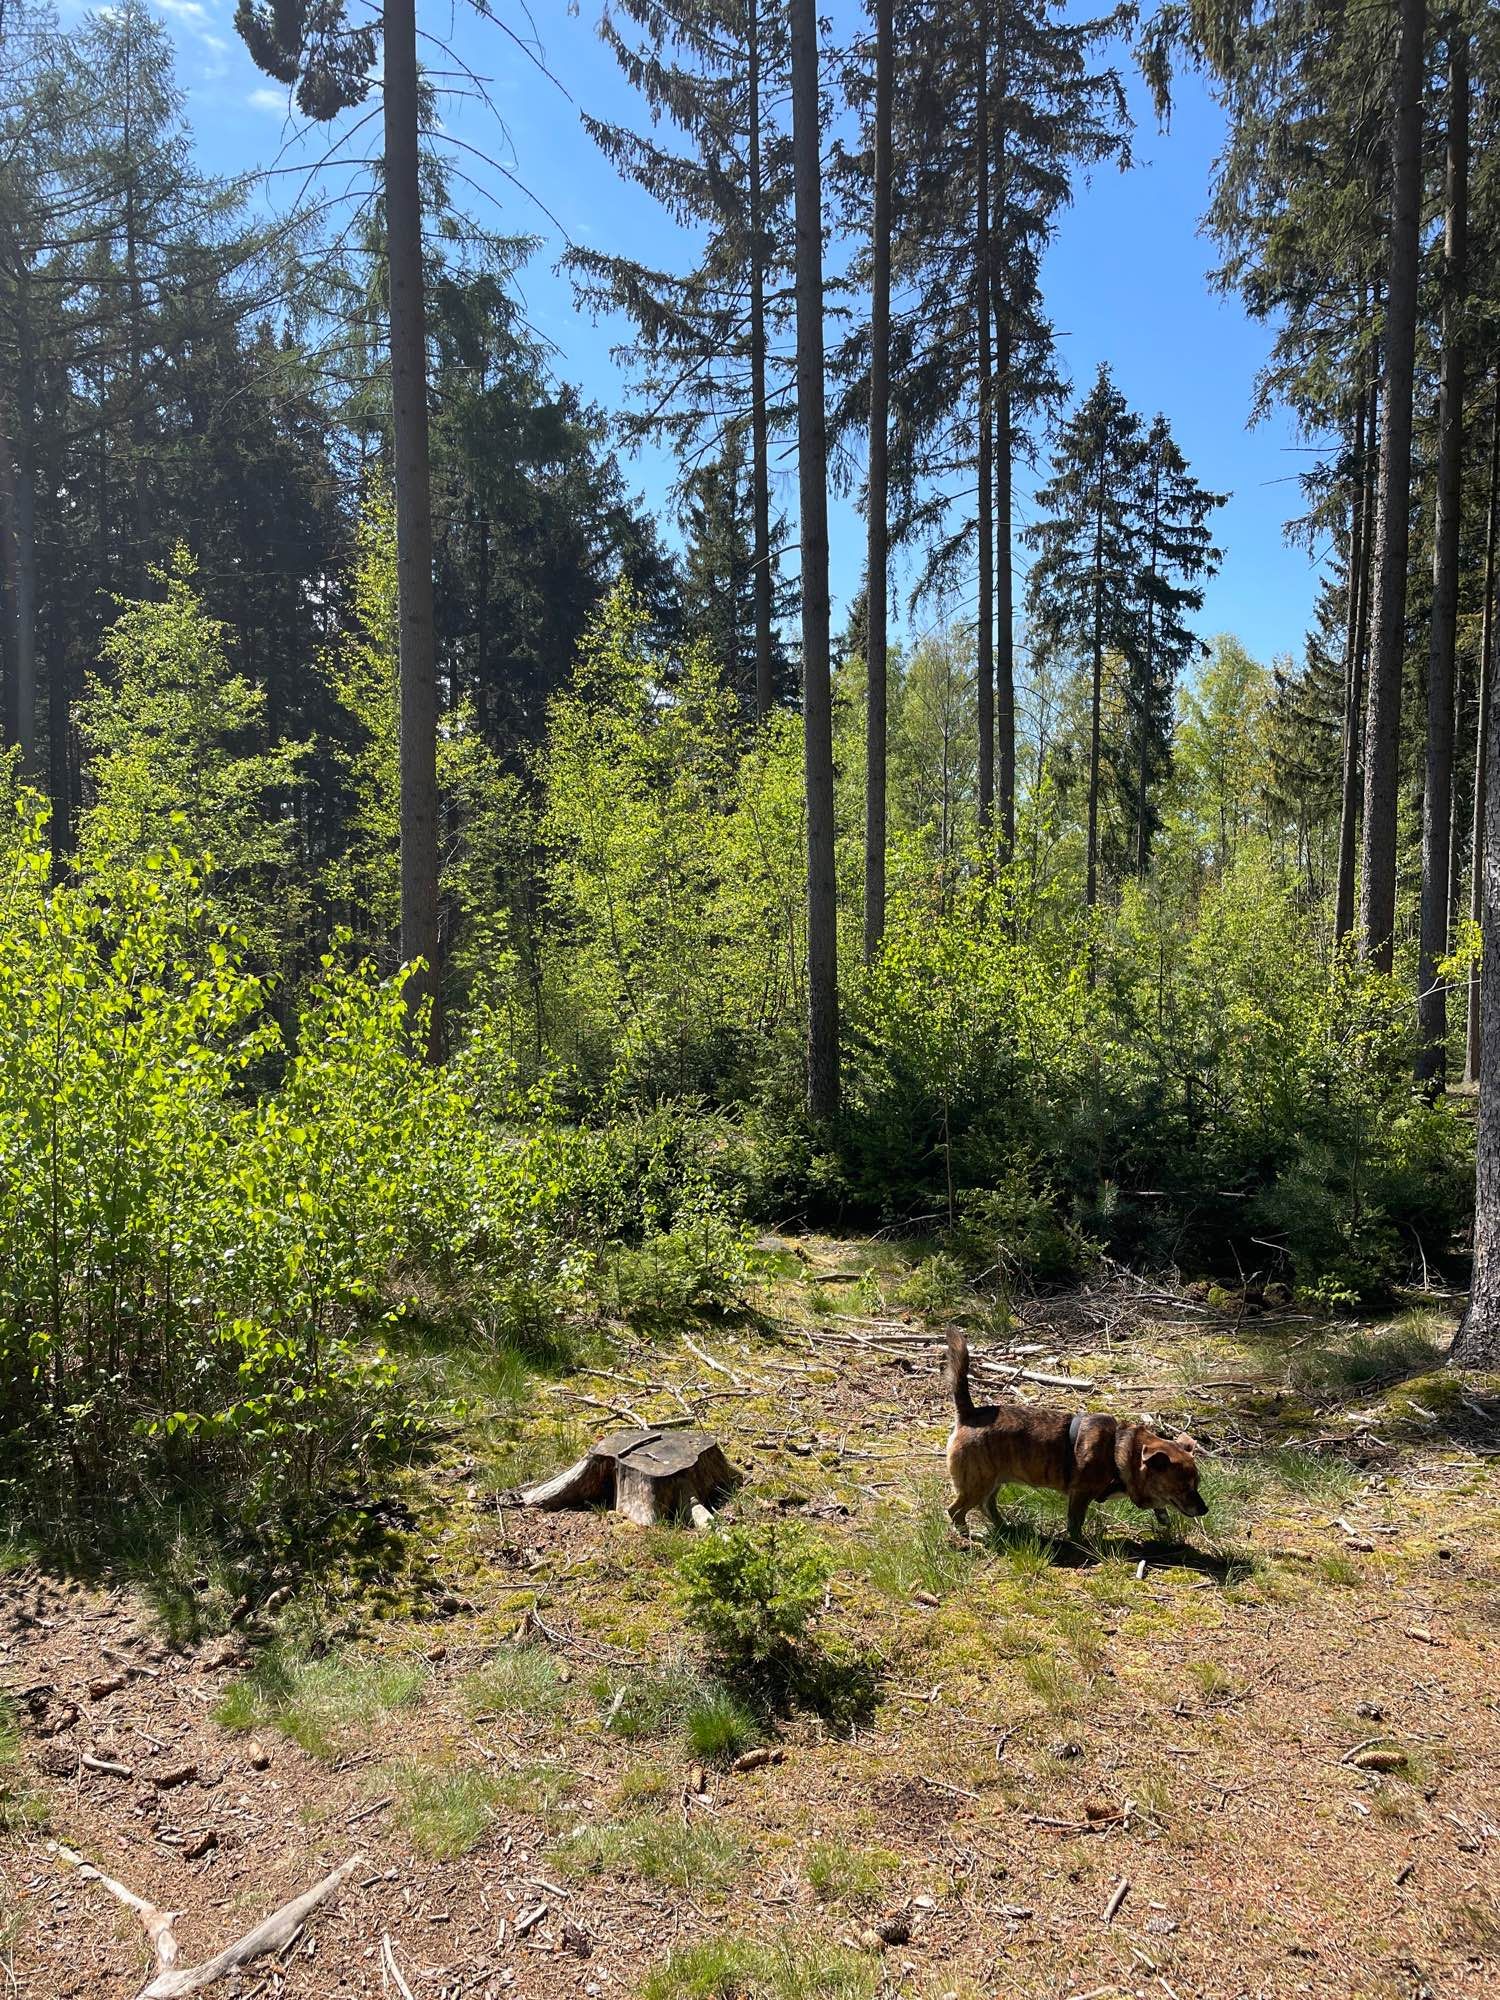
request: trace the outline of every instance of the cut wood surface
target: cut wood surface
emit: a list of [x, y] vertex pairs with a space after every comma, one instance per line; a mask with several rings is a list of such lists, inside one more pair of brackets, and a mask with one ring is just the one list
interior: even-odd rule
[[734, 1483], [734, 1474], [717, 1441], [702, 1431], [680, 1428], [641, 1428], [612, 1433], [599, 1440], [582, 1459], [549, 1478], [518, 1490], [514, 1497], [516, 1504], [545, 1510], [606, 1504], [642, 1526], [687, 1517], [699, 1525], [710, 1501]]

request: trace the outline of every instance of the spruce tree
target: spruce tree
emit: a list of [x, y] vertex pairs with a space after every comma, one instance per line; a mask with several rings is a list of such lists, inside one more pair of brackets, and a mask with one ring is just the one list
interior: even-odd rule
[[757, 709], [768, 714], [776, 696], [774, 616], [777, 558], [770, 499], [769, 438], [784, 414], [777, 374], [776, 339], [786, 322], [792, 187], [790, 144], [770, 111], [789, 83], [787, 17], [761, 0], [698, 0], [672, 11], [653, 0], [622, 0], [620, 11], [640, 32], [631, 40], [607, 14], [599, 31], [649, 110], [653, 127], [665, 120], [683, 137], [680, 152], [650, 135], [584, 115], [584, 126], [611, 161], [661, 203], [677, 224], [702, 234], [702, 255], [687, 272], [662, 269], [619, 254], [574, 246], [565, 260], [583, 302], [597, 310], [622, 312], [634, 323], [636, 340], [621, 353], [634, 374], [637, 406], [622, 419], [628, 438], [668, 438], [688, 467], [724, 450], [728, 430], [748, 434], [751, 482]]
[[1114, 383], [1107, 365], [1101, 365], [1093, 388], [1062, 425], [1054, 451], [1052, 476], [1036, 493], [1038, 518], [1026, 535], [1036, 553], [1027, 587], [1030, 612], [1044, 648], [1056, 655], [1086, 662], [1089, 678], [1085, 883], [1085, 906], [1092, 911], [1098, 899], [1100, 795], [1105, 661], [1112, 652], [1131, 658], [1139, 642], [1145, 570], [1140, 500], [1145, 451], [1140, 421]]
[[1153, 795], [1169, 764], [1177, 682], [1189, 663], [1207, 649], [1185, 619], [1203, 606], [1201, 579], [1214, 575], [1223, 554], [1213, 543], [1207, 517], [1228, 498], [1205, 490], [1194, 478], [1163, 415], [1158, 414], [1144, 441], [1139, 466], [1138, 508], [1141, 528], [1141, 604], [1135, 641], [1128, 651], [1127, 698], [1135, 733], [1133, 781], [1129, 786], [1134, 824], [1134, 862], [1138, 874], [1148, 870], [1152, 840], [1158, 821]]

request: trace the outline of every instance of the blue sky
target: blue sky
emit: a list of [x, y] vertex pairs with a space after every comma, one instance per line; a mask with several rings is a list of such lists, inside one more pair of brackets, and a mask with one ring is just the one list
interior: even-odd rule
[[[1149, 418], [1162, 409], [1200, 480], [1233, 497], [1215, 522], [1226, 560], [1208, 589], [1200, 630], [1233, 632], [1262, 660], [1300, 650], [1317, 582], [1308, 554], [1285, 543], [1282, 522], [1298, 509], [1296, 478], [1308, 454], [1284, 413], [1247, 429], [1255, 377], [1266, 356], [1270, 336], [1206, 283], [1214, 247], [1197, 233], [1223, 125], [1220, 114], [1196, 80], [1186, 78], [1169, 133], [1159, 133], [1143, 91], [1131, 83], [1137, 126], [1132, 169], [1099, 172], [1065, 215], [1044, 269], [1044, 288], [1067, 372], [1081, 389], [1107, 359], [1125, 396]], [[460, 149], [454, 160], [479, 186], [465, 192], [477, 217], [498, 228], [540, 234], [546, 242], [522, 280], [529, 318], [557, 349], [556, 370], [607, 408], [620, 407], [624, 384], [609, 352], [622, 329], [594, 324], [574, 310], [570, 285], [552, 269], [566, 236], [669, 262], [677, 233], [643, 192], [622, 182], [579, 127], [578, 109], [621, 122], [639, 117], [639, 107], [596, 34], [600, 0], [537, 7], [534, 25], [547, 68], [567, 87], [565, 96], [495, 23], [479, 20], [463, 0], [420, 0], [418, 25], [486, 81], [488, 104], [451, 98], [443, 107], [445, 129], [496, 165]], [[174, 34], [189, 116], [205, 168], [227, 174], [317, 157], [287, 114], [286, 93], [255, 70], [232, 27], [233, 0], [151, 0]], [[830, 522], [836, 621], [860, 582], [863, 528], [852, 500], [835, 498]], [[629, 462], [630, 475], [652, 508], [664, 511], [673, 468], [660, 453]], [[853, 33], [859, 18], [847, 0], [832, 9], [835, 37]], [[795, 513], [794, 470], [789, 460], [780, 475], [779, 505]], [[1029, 479], [1017, 482], [1018, 516], [1029, 519]], [[434, 70], [448, 62], [430, 41], [422, 58]], [[368, 152], [378, 119], [353, 149]]]

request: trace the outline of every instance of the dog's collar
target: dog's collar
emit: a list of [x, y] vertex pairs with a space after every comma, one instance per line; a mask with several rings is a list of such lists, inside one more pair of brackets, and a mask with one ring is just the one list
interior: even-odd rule
[[1080, 1429], [1086, 1413], [1080, 1412], [1071, 1417], [1067, 1434], [1068, 1462], [1068, 1484], [1071, 1484], [1077, 1461], [1077, 1444]]

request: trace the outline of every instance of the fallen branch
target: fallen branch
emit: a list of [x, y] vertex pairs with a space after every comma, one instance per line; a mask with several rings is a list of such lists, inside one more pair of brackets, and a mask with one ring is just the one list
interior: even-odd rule
[[213, 1958], [197, 1966], [178, 1967], [180, 1951], [173, 1928], [180, 1913], [162, 1910], [110, 1877], [61, 1843], [49, 1843], [49, 1850], [66, 1865], [77, 1870], [81, 1879], [97, 1881], [109, 1894], [137, 1914], [156, 1958], [156, 1973], [142, 1989], [136, 2000], [175, 2000], [215, 1984], [237, 1972], [257, 1958], [283, 1950], [297, 1938], [308, 1919], [364, 1861], [362, 1854], [352, 1856], [303, 1895], [282, 1906]]
[[395, 1958], [389, 1934], [384, 1934], [382, 1942], [381, 1959], [383, 1971], [394, 1983], [404, 2000], [415, 2000], [412, 1990], [400, 1970]]
[[737, 1386], [743, 1386], [743, 1379], [724, 1363], [716, 1359], [690, 1338], [683, 1334], [683, 1345], [711, 1370], [726, 1377]]

